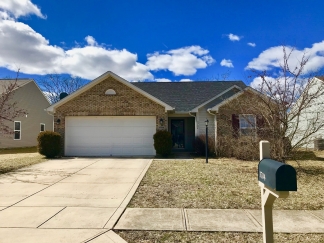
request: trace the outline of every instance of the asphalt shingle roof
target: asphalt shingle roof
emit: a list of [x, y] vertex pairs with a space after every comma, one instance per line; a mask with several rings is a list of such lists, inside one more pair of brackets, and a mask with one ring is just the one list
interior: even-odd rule
[[213, 98], [221, 93], [226, 90], [235, 85], [244, 89], [247, 86], [241, 81], [196, 81], [194, 82], [136, 82], [132, 84], [164, 102], [175, 108], [176, 111], [188, 112], [196, 107]]

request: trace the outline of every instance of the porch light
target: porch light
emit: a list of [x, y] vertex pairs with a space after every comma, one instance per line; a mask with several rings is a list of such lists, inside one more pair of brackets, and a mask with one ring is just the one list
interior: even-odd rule
[[160, 118], [159, 122], [161, 127], [162, 125], [163, 127], [164, 121], [164, 119], [162, 118]]
[[57, 119], [56, 122], [57, 125], [60, 125], [61, 120], [59, 119]]

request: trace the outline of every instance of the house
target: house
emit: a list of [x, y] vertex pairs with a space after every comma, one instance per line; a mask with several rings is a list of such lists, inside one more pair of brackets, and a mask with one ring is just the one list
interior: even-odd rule
[[16, 117], [14, 121], [6, 121], [5, 124], [12, 129], [13, 134], [3, 134], [3, 130], [0, 139], [0, 148], [28, 147], [37, 146], [37, 137], [40, 132], [46, 130], [53, 131], [53, 117], [46, 112], [45, 110], [50, 104], [33, 79], [2, 79], [0, 82], [0, 96], [4, 93], [8, 85], [16, 85], [16, 88], [14, 89], [9, 103], [17, 103], [17, 109], [22, 109], [27, 113], [19, 117]]
[[[322, 76], [312, 78], [303, 91], [298, 100], [289, 113], [290, 113], [290, 116], [297, 116], [290, 122], [287, 136], [292, 137], [292, 145], [294, 146], [312, 149], [319, 149], [314, 147], [315, 143], [315, 140], [320, 140], [324, 139], [324, 77]], [[323, 148], [323, 144], [322, 146], [321, 151]]]
[[[195, 137], [205, 133], [206, 126], [204, 121], [209, 120], [209, 134], [212, 139], [217, 140], [217, 110], [233, 96], [237, 97], [244, 93], [243, 90], [250, 89], [242, 81], [192, 82], [172, 82], [168, 83], [152, 82], [130, 82], [109, 71], [58, 102], [47, 108], [48, 112], [54, 116], [54, 130], [62, 135], [62, 148], [65, 156], [112, 156], [155, 155], [153, 144], [153, 134], [158, 130], [168, 130], [173, 135], [173, 150], [178, 151], [192, 151]], [[242, 130], [253, 127], [253, 124], [245, 122], [244, 118], [239, 118]], [[248, 118], [256, 125], [256, 118], [252, 116]]]

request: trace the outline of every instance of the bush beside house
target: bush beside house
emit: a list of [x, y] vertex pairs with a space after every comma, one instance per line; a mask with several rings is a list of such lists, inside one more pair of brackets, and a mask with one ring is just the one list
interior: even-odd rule
[[48, 158], [53, 158], [59, 155], [60, 154], [61, 146], [61, 136], [59, 133], [48, 131], [44, 131], [39, 134], [37, 139], [38, 143], [38, 152]]
[[[194, 149], [195, 153], [199, 156], [204, 156], [206, 153], [205, 148], [206, 150], [206, 136], [204, 135], [200, 135], [196, 137], [195, 136], [194, 145]], [[215, 140], [210, 137], [208, 137], [208, 155], [212, 156], [215, 155]]]
[[154, 147], [156, 151], [156, 153], [164, 157], [166, 157], [170, 155], [172, 150], [172, 135], [170, 132], [166, 131], [158, 131], [153, 135], [154, 143]]

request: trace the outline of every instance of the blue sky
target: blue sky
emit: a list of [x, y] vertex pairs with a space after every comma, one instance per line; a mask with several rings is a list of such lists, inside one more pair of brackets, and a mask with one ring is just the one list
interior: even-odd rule
[[242, 80], [248, 84], [249, 69], [266, 70], [276, 75], [282, 55], [281, 44], [296, 49], [290, 61], [292, 65], [296, 65], [304, 52], [310, 58], [305, 72], [317, 71], [324, 67], [324, 18], [322, 12], [324, 1], [315, 0], [310, 2], [298, 0], [294, 1], [220, 0], [126, 0], [113, 1], [109, 0], [76, 1], [20, 0], [0, 0], [0, 78], [15, 77], [15, 71], [20, 67], [20, 78], [29, 77], [37, 79], [42, 75], [49, 73], [69, 74], [91, 80], [110, 70], [130, 81], [144, 80], [157, 81], [169, 81], [208, 80], [219, 77], [223, 74], [230, 73], [229, 80]]

